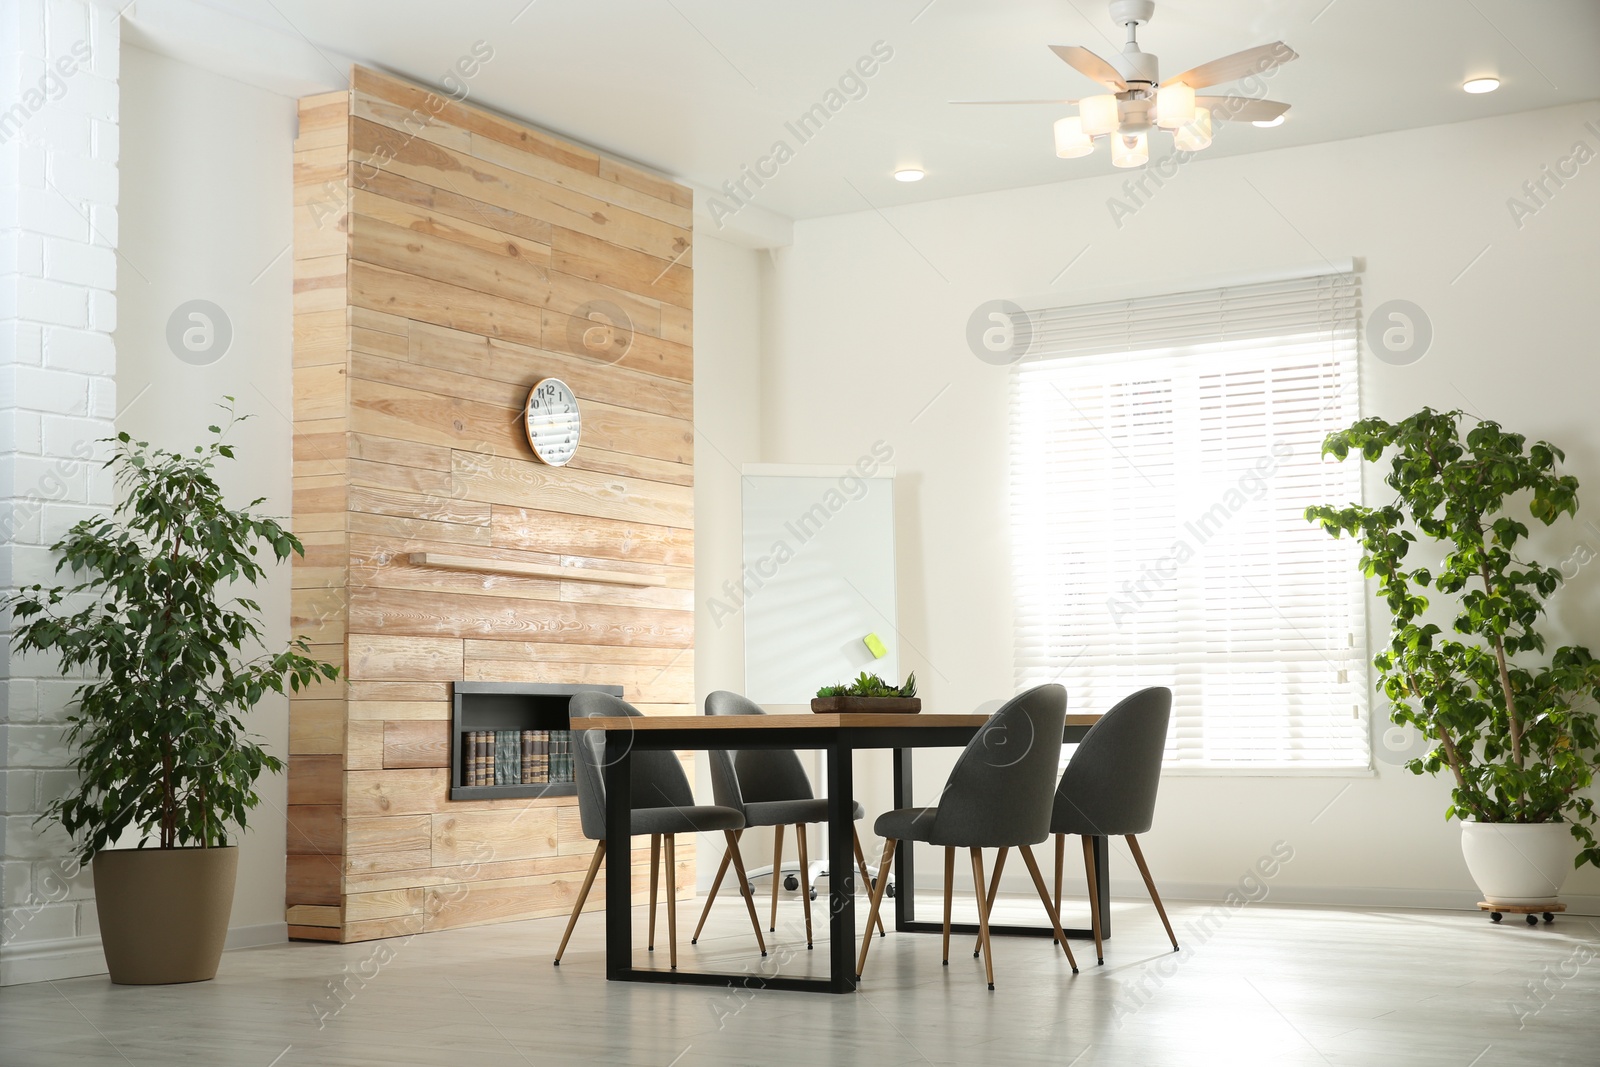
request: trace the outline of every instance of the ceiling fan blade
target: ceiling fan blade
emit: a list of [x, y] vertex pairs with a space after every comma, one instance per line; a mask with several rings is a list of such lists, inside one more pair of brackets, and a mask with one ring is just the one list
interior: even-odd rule
[[1214, 120], [1246, 122], [1270, 122], [1289, 110], [1290, 105], [1275, 101], [1259, 100], [1233, 96], [1196, 96], [1195, 101], [1196, 106], [1210, 109]]
[[1259, 74], [1298, 58], [1297, 54], [1285, 44], [1279, 41], [1238, 52], [1203, 64], [1163, 81], [1162, 87], [1181, 82], [1195, 89], [1231, 82], [1252, 74]]
[[1127, 85], [1119, 71], [1110, 63], [1087, 49], [1077, 46], [1051, 45], [1049, 49], [1065, 62], [1092, 80], [1114, 91], [1120, 92], [1127, 90]]
[[1040, 99], [1036, 100], [957, 100], [947, 101], [947, 103], [957, 105], [1076, 105], [1080, 101], [1073, 99]]

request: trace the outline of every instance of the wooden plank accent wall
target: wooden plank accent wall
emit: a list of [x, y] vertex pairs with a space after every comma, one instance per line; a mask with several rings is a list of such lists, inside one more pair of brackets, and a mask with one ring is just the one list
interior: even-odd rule
[[[691, 193], [681, 186], [426, 89], [358, 66], [350, 90], [302, 99], [295, 153], [294, 527], [307, 549], [294, 568], [293, 621], [321, 657], [346, 666], [346, 678], [291, 700], [287, 914], [291, 937], [345, 942], [569, 912], [594, 845], [582, 837], [574, 799], [449, 801], [450, 682], [476, 680], [615, 684], [646, 713], [693, 713], [693, 497]], [[579, 397], [585, 421], [579, 453], [565, 469], [538, 463], [521, 432], [520, 412], [532, 383], [548, 375], [563, 378]], [[540, 565], [572, 564], [644, 576], [639, 586], [430, 567], [413, 562], [413, 552]], [[632, 329], [597, 331], [587, 313], [597, 303], [622, 311]], [[693, 850], [679, 845], [679, 895], [693, 893]], [[634, 896], [642, 901], [648, 877], [648, 847], [634, 849]], [[588, 906], [603, 902], [603, 875]]]

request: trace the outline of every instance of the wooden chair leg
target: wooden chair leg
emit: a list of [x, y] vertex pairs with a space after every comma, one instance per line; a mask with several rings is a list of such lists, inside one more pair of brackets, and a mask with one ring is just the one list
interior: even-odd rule
[[974, 882], [974, 888], [977, 898], [980, 932], [980, 940], [989, 989], [994, 990], [994, 981], [992, 951], [989, 934], [988, 903], [985, 897], [985, 883], [981, 848], [974, 847], [970, 849]]
[[748, 882], [738, 842], [743, 831], [724, 831], [727, 843], [727, 850], [725, 854], [725, 860], [730, 857], [735, 868], [740, 894], [745, 903], [760, 950], [763, 957], [767, 955], [763, 937], [759, 927], [759, 919], [753, 899], [753, 891]]
[[804, 908], [807, 948], [813, 949], [812, 913], [810, 891], [807, 835], [805, 824], [796, 824], [795, 829], [799, 858], [801, 887], [800, 892]]
[[[862, 939], [856, 970], [856, 975], [858, 982], [862, 975], [870, 946], [873, 940], [870, 936], [870, 927], [873, 920], [877, 918], [888, 883], [888, 875], [898, 842], [891, 838], [886, 840], [877, 880], [873, 889], [867, 933]], [[911, 891], [903, 886], [902, 891]]]
[[953, 884], [955, 860], [955, 850], [953, 846], [945, 846], [945, 862], [943, 904], [943, 934], [942, 957], [943, 965], [948, 966], [953, 894]]
[[[1003, 869], [1009, 849], [1008, 847], [1002, 847], [998, 850], [995, 867], [991, 875], [988, 894], [988, 905], [991, 910], [996, 899]], [[973, 954], [976, 959], [979, 955], [982, 947], [981, 936], [976, 940]]]
[[653, 952], [656, 926], [660, 855], [660, 835], [651, 835], [649, 907], [647, 950]]
[[1020, 850], [1041, 900], [1052, 921], [1053, 933], [1056, 940], [1063, 948], [1074, 974], [1078, 973], [1078, 968], [1059, 921], [1059, 910], [1053, 907], [1046, 885], [1030, 846], [1022, 846]]
[[1082, 835], [1083, 856], [1088, 890], [1088, 896], [1095, 947], [1098, 964], [1104, 965], [1098, 889], [1095, 868], [1093, 838], [1088, 835]]
[[[859, 870], [862, 877], [862, 885], [867, 891], [870, 898], [873, 883], [864, 853], [859, 834], [853, 826], [852, 830], [854, 850]], [[877, 921], [877, 929], [881, 937], [886, 936], [886, 930], [880, 915]]]
[[770, 919], [769, 932], [776, 932], [776, 919], [781, 878], [781, 864], [784, 827], [781, 823], [773, 827], [774, 837], [774, 847], [772, 869], [771, 915]]
[[580, 913], [603, 861], [606, 850], [606, 842], [602, 840], [598, 842], [579, 894], [576, 900], [567, 926], [554, 960], [554, 965], [558, 967], [571, 936]]
[[1054, 894], [1054, 909], [1059, 913], [1061, 905], [1063, 882], [1065, 834], [1055, 834]]
[[675, 846], [675, 835], [668, 833], [665, 837], [665, 855], [666, 905], [669, 940], [670, 969], [675, 970], [677, 965], [676, 942]]
[[724, 831], [729, 837], [730, 847], [724, 854], [721, 860], [712, 885], [709, 891], [700, 917], [691, 940], [691, 945], [696, 945], [730, 864], [733, 845], [741, 831]]
[[1174, 950], [1178, 952], [1179, 946], [1163, 906], [1135, 835], [1127, 835], [1126, 839], [1138, 867]]

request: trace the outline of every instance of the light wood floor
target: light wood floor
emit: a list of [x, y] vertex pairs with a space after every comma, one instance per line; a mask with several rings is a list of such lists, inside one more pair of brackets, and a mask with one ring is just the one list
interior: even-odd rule
[[[562, 921], [544, 920], [348, 946], [293, 944], [228, 953], [216, 982], [180, 987], [115, 987], [101, 977], [0, 989], [0, 1066], [116, 1065], [532, 1065], [587, 1064], [668, 1065], [999, 1064], [1105, 1065], [1400, 1064], [1477, 1067], [1600, 1063], [1600, 920], [1564, 915], [1552, 927], [1494, 926], [1477, 914], [1249, 906], [1211, 916], [1202, 905], [1169, 904], [1184, 950], [1173, 955], [1149, 905], [1118, 901], [1105, 967], [1095, 967], [1090, 943], [1074, 941], [1082, 973], [1074, 978], [1048, 939], [996, 938], [997, 991], [987, 991], [968, 939], [952, 945], [951, 966], [940, 967], [938, 935], [891, 934], [874, 945], [862, 993], [838, 996], [607, 983], [603, 978], [601, 914], [585, 914], [561, 968], [550, 966]], [[743, 915], [731, 898], [720, 903], [699, 946], [687, 945], [697, 908], [680, 912], [681, 963], [735, 969], [759, 965]], [[793, 974], [826, 967], [825, 941], [805, 952], [798, 898], [782, 901], [776, 958]], [[1009, 921], [1034, 922], [1039, 908], [1020, 899], [1000, 902]], [[937, 915], [937, 900], [926, 898], [920, 914]], [[665, 939], [654, 954], [665, 967]], [[643, 909], [637, 916], [642, 957]]]

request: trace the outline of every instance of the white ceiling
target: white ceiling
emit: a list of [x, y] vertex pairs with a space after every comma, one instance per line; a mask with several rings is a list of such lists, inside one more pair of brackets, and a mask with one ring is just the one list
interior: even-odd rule
[[[1071, 109], [1050, 107], [963, 108], [947, 100], [1082, 96], [1094, 86], [1048, 52], [1047, 44], [1082, 44], [1110, 58], [1121, 46], [1103, 0], [763, 0], [138, 0], [127, 16], [127, 40], [291, 95], [342, 86], [351, 58], [433, 84], [480, 39], [494, 56], [470, 82], [473, 100], [714, 191], [784, 139], [796, 152], [752, 202], [793, 219], [1107, 174], [1107, 153], [1066, 161], [1053, 156], [1050, 123]], [[1228, 123], [1207, 154], [1230, 155], [1438, 124], [1600, 98], [1600, 2], [1573, 0], [1163, 0], [1141, 35], [1141, 47], [1160, 56], [1164, 76], [1253, 45], [1283, 39], [1302, 56], [1271, 77], [1268, 96], [1294, 105], [1288, 121], [1274, 130]], [[804, 145], [784, 125], [817, 102], [879, 40], [894, 50], [860, 98], [847, 103]], [[1463, 78], [1497, 74], [1505, 84], [1494, 94], [1470, 96], [1458, 88]], [[921, 184], [895, 183], [890, 173], [905, 164], [928, 170]], [[1170, 150], [1170, 138], [1152, 139], [1156, 157]]]

